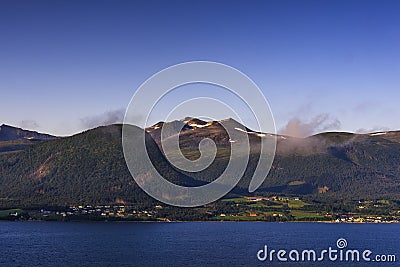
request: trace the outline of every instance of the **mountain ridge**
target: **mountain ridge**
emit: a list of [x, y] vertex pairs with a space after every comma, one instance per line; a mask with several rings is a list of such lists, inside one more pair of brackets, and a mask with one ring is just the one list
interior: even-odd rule
[[[122, 125], [111, 125], [94, 128], [73, 136], [33, 142], [14, 150], [2, 151], [1, 146], [13, 141], [0, 141], [0, 207], [47, 205], [66, 205], [86, 203], [95, 204], [114, 203], [117, 199], [129, 203], [153, 203], [154, 201], [136, 185], [126, 166], [122, 151]], [[392, 131], [385, 134], [358, 134], [333, 132], [318, 134], [302, 139], [290, 137], [278, 139], [276, 155], [270, 172], [256, 194], [284, 194], [307, 195], [316, 199], [333, 199], [337, 201], [344, 199], [375, 198], [386, 197], [400, 199], [400, 143], [398, 139], [400, 132]], [[193, 126], [182, 133], [182, 154], [192, 159], [199, 155], [198, 142], [202, 137], [209, 137], [217, 142], [218, 151], [217, 156], [211, 166], [204, 171], [194, 174], [180, 171], [170, 164], [163, 155], [163, 151], [151, 133], [146, 134], [146, 144], [157, 170], [163, 173], [171, 182], [187, 186], [197, 186], [214, 180], [224, 169], [229, 160], [230, 146], [229, 138], [218, 123], [204, 127]], [[249, 195], [247, 188], [259, 158], [258, 140], [269, 136], [259, 136], [255, 133], [248, 133], [252, 148], [249, 163], [244, 176], [232, 192], [234, 194]], [[205, 125], [197, 120], [196, 125]], [[208, 129], [212, 129], [212, 133], [207, 133]]]
[[8, 125], [4, 124], [3, 124], [1, 125], [0, 126], [0, 141], [8, 141], [24, 139], [34, 140], [51, 140], [56, 138], [58, 137], [49, 134], [41, 133], [40, 133], [36, 131], [26, 130], [21, 128]]

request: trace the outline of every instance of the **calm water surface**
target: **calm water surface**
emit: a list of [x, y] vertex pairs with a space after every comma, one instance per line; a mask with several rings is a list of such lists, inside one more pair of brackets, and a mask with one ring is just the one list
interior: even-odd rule
[[336, 248], [336, 239], [345, 238], [349, 249], [370, 250], [375, 254], [393, 254], [397, 256], [397, 263], [371, 263], [333, 262], [324, 261], [323, 266], [400, 266], [400, 224], [344, 224], [298, 223], [226, 222], [149, 223], [107, 223], [85, 222], [73, 223], [51, 222], [0, 222], [0, 266], [321, 266], [321, 263], [278, 262], [276, 258], [272, 262], [266, 261], [262, 262], [257, 259], [257, 252], [266, 245], [271, 249], [299, 250], [310, 249], [320, 251], [329, 247]]

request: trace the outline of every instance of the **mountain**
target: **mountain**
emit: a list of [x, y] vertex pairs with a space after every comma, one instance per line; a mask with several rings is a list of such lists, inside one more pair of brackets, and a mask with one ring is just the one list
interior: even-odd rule
[[25, 139], [32, 140], [51, 140], [56, 138], [57, 137], [47, 134], [39, 133], [35, 131], [24, 130], [20, 128], [15, 127], [4, 124], [0, 126], [0, 141], [8, 141]]
[[33, 131], [26, 130], [4, 124], [0, 126], [0, 153], [9, 153], [24, 150], [28, 146], [36, 144], [40, 142], [56, 139], [57, 137], [47, 134], [40, 133]]
[[[323, 133], [305, 138], [297, 138], [286, 136], [276, 135], [277, 145], [275, 159], [270, 172], [262, 186], [258, 190], [258, 192], [271, 192], [291, 194], [324, 194], [324, 197], [343, 198], [360, 198], [394, 196], [399, 197], [400, 193], [400, 132], [387, 132], [364, 134], [342, 133], [341, 132]], [[203, 171], [195, 174], [188, 174], [199, 180], [209, 182], [217, 178], [226, 168], [230, 154], [230, 139], [226, 132], [219, 122], [194, 122], [188, 120], [179, 135], [179, 142], [183, 155], [190, 159], [197, 159], [200, 155], [198, 148], [199, 142], [204, 138], [211, 138], [217, 145], [218, 150], [216, 159], [210, 167]], [[248, 133], [251, 147], [250, 160], [243, 179], [238, 184], [235, 192], [245, 194], [261, 153], [259, 147], [261, 138], [270, 138], [271, 134], [255, 132], [229, 118], [228, 123], [234, 124], [234, 128]], [[160, 138], [160, 128], [152, 126], [146, 129], [152, 136], [161, 149]], [[166, 139], [174, 137], [171, 135]]]
[[[163, 129], [166, 139], [173, 138], [179, 132], [179, 142], [180, 148], [194, 153], [198, 152], [197, 146], [203, 138], [209, 138], [214, 141], [218, 148], [230, 147], [231, 143], [237, 141], [230, 139], [228, 134], [224, 127], [228, 127], [237, 131], [243, 132], [247, 133], [250, 141], [250, 143], [256, 143], [260, 141], [260, 137], [272, 136], [272, 135], [256, 132], [244, 126], [235, 120], [233, 119], [229, 119], [218, 121], [204, 121], [192, 118], [186, 118], [183, 120], [177, 120], [170, 122], [160, 122], [150, 127], [146, 128], [146, 130], [153, 138], [162, 150], [161, 139], [161, 130]], [[280, 139], [290, 137], [276, 136]]]
[[[45, 139], [38, 141], [23, 139], [0, 142], [0, 202], [0, 207], [62, 206], [67, 205], [121, 203], [134, 203], [142, 205], [149, 205], [155, 202], [136, 185], [126, 166], [121, 145], [122, 125], [111, 125], [95, 128], [70, 137]], [[305, 138], [298, 138], [276, 135], [277, 141], [276, 156], [270, 172], [256, 194], [300, 194], [309, 196], [315, 199], [328, 199], [335, 200], [369, 198], [400, 199], [400, 132], [392, 132], [365, 134], [339, 133], [323, 133]], [[260, 155], [259, 145], [261, 138], [269, 138], [273, 135], [253, 131], [231, 119], [220, 121], [203, 121], [189, 118], [185, 120], [172, 122], [161, 122], [146, 129], [146, 145], [151, 159], [157, 170], [171, 182], [186, 186], [198, 186], [215, 179], [222, 173], [228, 162], [232, 143], [222, 125], [229, 124], [248, 134], [251, 147], [250, 160], [244, 176], [232, 193], [236, 194], [249, 195], [247, 189]], [[190, 159], [195, 159], [200, 156], [198, 145], [203, 138], [209, 138], [215, 141], [217, 149], [216, 159], [207, 169], [195, 174], [183, 172], [170, 165], [161, 148], [160, 139], [162, 126], [166, 127], [168, 139], [177, 134], [183, 154]], [[13, 150], [9, 142], [17, 142]], [[144, 131], [132, 125], [134, 131]], [[4, 143], [9, 149], [1, 150]], [[20, 141], [29, 142], [18, 145]], [[181, 129], [180, 134], [175, 132]]]
[[[51, 140], [27, 146], [22, 150], [11, 153], [0, 153], [0, 206], [6, 207], [15, 206], [21, 207], [46, 205], [51, 206], [77, 205], [84, 203], [98, 204], [117, 203], [143, 203], [143, 205], [153, 201], [135, 183], [126, 166], [121, 145], [122, 125], [112, 125], [105, 127], [99, 127], [73, 136]], [[146, 140], [147, 148], [155, 166], [170, 182], [186, 186], [203, 184], [178, 172], [169, 165], [151, 137], [147, 135]], [[144, 131], [133, 125], [136, 131]]]

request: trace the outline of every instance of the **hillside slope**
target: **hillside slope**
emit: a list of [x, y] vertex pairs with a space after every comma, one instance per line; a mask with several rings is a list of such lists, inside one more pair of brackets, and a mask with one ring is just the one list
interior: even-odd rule
[[[86, 204], [131, 203], [149, 204], [155, 202], [136, 185], [126, 166], [122, 151], [121, 138], [122, 125], [112, 125], [94, 129], [69, 137], [31, 143], [17, 147], [18, 149], [0, 152], [0, 207], [19, 207], [44, 205], [55, 206]], [[278, 136], [277, 153], [271, 170], [263, 185], [254, 193], [259, 194], [305, 194], [318, 198], [336, 199], [385, 198], [400, 199], [400, 144], [397, 140], [398, 132], [392, 132], [388, 135], [361, 135], [346, 133], [323, 133], [303, 139]], [[187, 186], [198, 186], [217, 178], [226, 166], [230, 153], [230, 143], [225, 131], [216, 122], [206, 127], [194, 127], [181, 133], [182, 153], [192, 159], [199, 156], [198, 143], [203, 137], [208, 137], [216, 141], [218, 150], [217, 158], [209, 168], [196, 174], [179, 172], [168, 163], [157, 144], [158, 140], [154, 140], [147, 134], [147, 148], [155, 166], [167, 179], [174, 183]], [[250, 161], [244, 177], [233, 191], [237, 194], [249, 195], [247, 188], [259, 156], [259, 140], [265, 136], [249, 132], [251, 147]]]
[[[0, 206], [16, 206], [21, 207], [25, 206], [46, 205], [54, 206], [61, 205], [75, 205], [84, 203], [97, 204], [102, 204], [122, 202], [135, 203], [146, 203], [152, 201], [135, 183], [126, 166], [121, 147], [121, 125], [104, 126], [70, 137], [39, 143], [33, 146], [27, 146], [24, 150], [13, 153], [0, 153]], [[152, 139], [148, 136], [147, 141], [148, 149], [157, 169], [169, 180], [174, 183], [184, 185], [200, 185], [199, 183], [175, 170], [168, 164]]]

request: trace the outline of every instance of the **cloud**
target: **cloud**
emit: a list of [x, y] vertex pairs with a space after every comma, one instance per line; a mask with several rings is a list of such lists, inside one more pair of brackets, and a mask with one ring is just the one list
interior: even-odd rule
[[98, 126], [102, 126], [120, 123], [122, 123], [124, 118], [125, 110], [123, 109], [116, 109], [118, 110], [109, 111], [104, 113], [100, 115], [86, 117], [81, 119], [81, 122], [85, 128], [93, 128]]
[[369, 133], [380, 132], [388, 131], [391, 130], [387, 127], [381, 126], [374, 126], [374, 127], [369, 129], [361, 128], [356, 130], [356, 133], [363, 134]]
[[40, 127], [38, 123], [36, 121], [32, 120], [22, 120], [19, 124], [21, 128], [26, 129], [33, 129], [35, 130]]
[[340, 121], [337, 119], [332, 117], [328, 114], [324, 113], [314, 117], [310, 121], [306, 122], [302, 121], [297, 117], [294, 118], [289, 121], [286, 126], [282, 128], [279, 132], [279, 134], [292, 136], [297, 137], [306, 137], [312, 135], [316, 133], [325, 131], [330, 130], [336, 130], [340, 129], [341, 125]]

